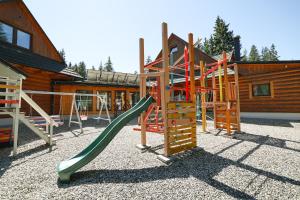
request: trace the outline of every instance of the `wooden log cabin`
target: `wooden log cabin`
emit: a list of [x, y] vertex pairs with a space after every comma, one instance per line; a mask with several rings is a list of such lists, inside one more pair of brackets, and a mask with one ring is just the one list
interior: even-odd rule
[[[22, 0], [12, 0], [10, 1], [0, 1], [0, 58], [11, 64], [13, 66], [27, 75], [27, 77], [23, 83], [23, 90], [33, 90], [50, 91], [54, 88], [52, 85], [54, 81], [61, 80], [75, 80], [82, 77], [66, 67], [66, 66], [57, 50]], [[53, 100], [52, 96], [36, 95], [32, 98], [37, 102], [39, 102], [40, 107], [48, 113], [51, 113], [51, 104]], [[31, 108], [24, 102], [22, 104], [22, 111], [29, 113]]]

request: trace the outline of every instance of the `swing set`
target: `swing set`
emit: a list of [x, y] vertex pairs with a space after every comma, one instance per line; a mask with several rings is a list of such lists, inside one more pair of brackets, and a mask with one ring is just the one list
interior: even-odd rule
[[[99, 100], [98, 103], [101, 104], [99, 112], [98, 117], [93, 118], [99, 121], [98, 122], [101, 120], [105, 120], [111, 122], [111, 120], [108, 109], [107, 105], [107, 101], [104, 97], [97, 94], [92, 94], [72, 93], [58, 92], [36, 91], [26, 90], [23, 92], [30, 94], [32, 99], [34, 94], [43, 95], [49, 95], [60, 96], [59, 104], [59, 108], [58, 115], [55, 115], [51, 116], [55, 121], [61, 125], [63, 125], [65, 120], [64, 118], [64, 114], [63, 97], [68, 96], [72, 96], [72, 101], [70, 111], [68, 126], [71, 127], [72, 124], [76, 124], [79, 125], [82, 134], [83, 130], [82, 125], [82, 121], [84, 121], [88, 120], [89, 113], [88, 112], [88, 104], [89, 102], [88, 97], [95, 97]], [[101, 117], [103, 110], [103, 108], [106, 112], [107, 118]], [[75, 113], [75, 119], [73, 119], [74, 111]], [[32, 111], [30, 111], [30, 115], [32, 116]], [[55, 104], [55, 97], [54, 99], [54, 106]]]

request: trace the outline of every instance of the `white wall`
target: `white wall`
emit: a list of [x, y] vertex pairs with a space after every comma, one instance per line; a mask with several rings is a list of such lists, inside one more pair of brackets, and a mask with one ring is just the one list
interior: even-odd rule
[[244, 118], [254, 118], [271, 119], [275, 119], [292, 120], [300, 120], [300, 113], [279, 113], [261, 112], [241, 112], [241, 117]]

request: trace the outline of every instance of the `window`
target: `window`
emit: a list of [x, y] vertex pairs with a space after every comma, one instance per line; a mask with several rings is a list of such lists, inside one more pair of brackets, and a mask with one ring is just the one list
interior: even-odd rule
[[24, 32], [19, 30], [17, 30], [17, 46], [24, 47], [22, 48], [30, 49], [30, 34]]
[[0, 40], [5, 42], [12, 43], [13, 41], [13, 27], [10, 26], [0, 22]]
[[129, 106], [132, 107], [135, 105], [136, 105], [140, 98], [139, 93], [140, 92], [130, 92], [129, 101]]
[[6, 42], [14, 45], [28, 49], [32, 48], [31, 47], [31, 36], [30, 34], [15, 28], [15, 27], [8, 25], [4, 23], [0, 22], [0, 41]]
[[178, 51], [178, 50], [177, 46], [173, 46], [175, 47], [170, 48], [170, 61], [169, 61], [171, 66], [172, 64], [173, 66], [173, 64], [175, 61], [175, 55]]
[[[79, 109], [79, 111], [92, 111], [92, 107], [93, 103], [92, 100], [92, 96], [84, 96], [76, 95], [76, 103]], [[92, 94], [92, 91], [86, 90], [77, 90], [76, 93], [87, 94]]]
[[[112, 92], [108, 91], [99, 91], [97, 92], [100, 97], [101, 95], [101, 99], [102, 97], [107, 103], [108, 110], [111, 111], [112, 105]], [[102, 106], [100, 101], [97, 97], [97, 110], [100, 110], [101, 106]], [[105, 111], [105, 108], [104, 109]]]
[[115, 103], [116, 109], [114, 110], [119, 111], [125, 111], [126, 109], [126, 92], [124, 91], [116, 91]]
[[271, 96], [271, 94], [270, 83], [265, 83], [263, 84], [253, 84], [252, 87], [252, 94], [254, 97], [265, 96]]

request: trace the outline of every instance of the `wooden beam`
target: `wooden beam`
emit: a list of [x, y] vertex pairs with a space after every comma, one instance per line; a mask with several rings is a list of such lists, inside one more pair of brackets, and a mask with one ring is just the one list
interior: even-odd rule
[[168, 40], [168, 30], [167, 25], [166, 23], [162, 23], [162, 50], [163, 68], [163, 72], [161, 80], [161, 96], [162, 112], [164, 123], [165, 124], [164, 129], [164, 154], [167, 158], [170, 154], [170, 150], [169, 137], [167, 128], [166, 123], [167, 125], [167, 105], [169, 101], [170, 92], [169, 87], [169, 59]]
[[240, 105], [239, 88], [239, 80], [238, 69], [238, 65], [236, 64], [234, 64], [235, 78], [235, 87], [236, 93], [235, 91], [236, 97], [236, 110], [237, 126], [237, 131], [239, 132], [241, 131], [240, 120]]
[[[202, 122], [202, 131], [205, 132], [206, 132], [207, 123], [206, 122], [206, 94], [205, 92], [201, 92], [201, 106]], [[200, 65], [201, 75], [205, 73], [205, 66], [203, 61], [200, 61]], [[205, 81], [204, 76], [201, 80], [201, 87], [204, 88], [205, 86]]]
[[195, 80], [194, 63], [195, 58], [194, 51], [193, 38], [193, 34], [191, 33], [188, 34], [189, 46], [188, 44], [189, 49], [189, 53], [190, 75], [190, 94], [191, 100], [194, 104], [195, 102]]
[[[144, 72], [144, 40], [145, 39], [141, 38], [139, 40], [139, 49], [140, 73], [143, 74]], [[141, 129], [141, 144], [142, 146], [146, 146], [146, 125], [143, 119], [144, 119], [145, 115], [145, 112], [144, 112], [140, 115]], [[140, 99], [141, 99], [146, 96], [146, 80], [144, 77], [140, 76]]]

